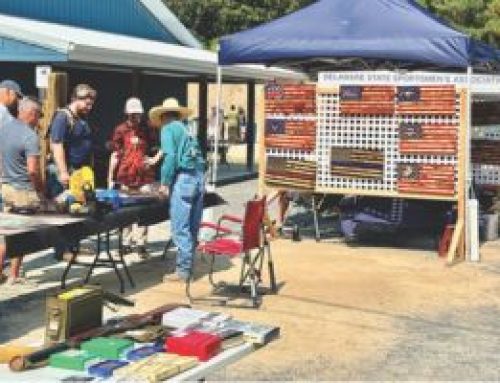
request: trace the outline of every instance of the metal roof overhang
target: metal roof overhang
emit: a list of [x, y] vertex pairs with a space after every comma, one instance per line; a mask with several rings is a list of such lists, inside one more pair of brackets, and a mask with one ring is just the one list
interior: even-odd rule
[[67, 55], [58, 51], [34, 45], [8, 38], [4, 38], [0, 37], [0, 61], [4, 62], [35, 61], [41, 61], [62, 62], [67, 61]]
[[[124, 68], [148, 70], [160, 73], [171, 73], [184, 74], [188, 76], [205, 76], [210, 79], [215, 78], [217, 65], [217, 55], [209, 51], [109, 33], [9, 16], [0, 15], [0, 24], [2, 28], [0, 35], [5, 38], [21, 42], [23, 44], [38, 47], [58, 54], [60, 58], [66, 58], [67, 64], [88, 64], [94, 66], [99, 65]], [[266, 81], [274, 79], [283, 79], [300, 81], [308, 79], [304, 74], [283, 69], [256, 65], [240, 65], [223, 68], [225, 79], [240, 80]], [[63, 61], [44, 58], [37, 60], [32, 58], [27, 55], [25, 59], [16, 61], [42, 62]], [[17, 59], [24, 58], [18, 55]]]

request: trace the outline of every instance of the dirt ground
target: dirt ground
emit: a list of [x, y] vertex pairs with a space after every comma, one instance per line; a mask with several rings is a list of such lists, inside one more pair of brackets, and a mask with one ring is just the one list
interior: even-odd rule
[[[482, 262], [478, 264], [464, 263], [449, 267], [431, 251], [373, 247], [350, 247], [339, 241], [332, 240], [319, 243], [309, 240], [298, 242], [280, 240], [272, 243], [277, 275], [281, 288], [278, 295], [265, 297], [260, 310], [198, 306], [210, 310], [227, 311], [237, 318], [281, 326], [281, 338], [239, 362], [208, 378], [215, 380], [500, 380], [500, 242], [489, 243], [482, 247]], [[39, 267], [50, 267], [50, 255], [26, 263], [28, 274], [36, 272], [46, 276], [52, 284], [41, 285], [37, 291], [27, 290], [8, 295], [0, 289], [0, 343], [9, 342], [36, 344], [43, 340], [44, 307], [46, 294], [57, 284], [60, 273]], [[167, 303], [186, 302], [183, 286], [161, 282], [163, 274], [171, 269], [174, 253], [170, 253], [167, 263], [159, 256], [165, 239], [169, 236], [167, 224], [151, 228], [151, 247], [156, 248], [153, 259], [143, 262], [132, 262], [131, 269], [137, 284], [136, 289], [127, 289], [127, 296], [137, 302], [134, 309], [120, 309], [117, 314], [106, 310], [106, 315], [126, 314], [130, 312], [141, 312]], [[241, 213], [244, 201], [256, 190], [255, 181], [224, 187], [220, 191], [230, 205], [217, 209], [214, 218], [222, 212]], [[239, 260], [218, 262], [217, 279], [235, 280], [239, 270]], [[92, 280], [116, 292], [116, 276], [105, 272]], [[193, 294], [202, 295], [210, 290], [205, 276], [194, 283]]]
[[[225, 308], [215, 309], [230, 312], [234, 317], [281, 326], [281, 338], [234, 365], [209, 378], [215, 380], [494, 380], [500, 379], [500, 331], [497, 324], [500, 316], [500, 251], [500, 243], [492, 243], [482, 248], [483, 260], [481, 264], [462, 264], [449, 268], [431, 252], [381, 248], [349, 247], [342, 243], [318, 243], [307, 240], [297, 243], [281, 240], [272, 243], [277, 273], [281, 288], [278, 295], [266, 296], [260, 310]], [[162, 260], [158, 258], [148, 263], [135, 265], [133, 272], [139, 285], [129, 296], [137, 302], [136, 308], [119, 312], [142, 311], [168, 302], [185, 302], [183, 286], [158, 282], [167, 268]], [[43, 293], [15, 301], [8, 307], [10, 315], [3, 315], [2, 325], [10, 340], [32, 343], [42, 338]], [[221, 270], [216, 276], [229, 280], [236, 277], [239, 263], [218, 264]], [[194, 293], [202, 295], [208, 291], [208, 281], [204, 277], [193, 284]], [[103, 276], [101, 281], [105, 286], [115, 281]]]

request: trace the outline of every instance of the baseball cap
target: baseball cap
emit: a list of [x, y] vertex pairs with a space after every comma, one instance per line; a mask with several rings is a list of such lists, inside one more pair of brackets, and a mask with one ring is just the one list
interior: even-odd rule
[[18, 97], [22, 97], [24, 96], [21, 90], [21, 88], [17, 82], [12, 80], [2, 80], [4, 81], [0, 82], [0, 89], [2, 88], [11, 90], [15, 92], [18, 96]]
[[125, 106], [125, 114], [143, 114], [144, 110], [141, 102], [138, 98], [132, 97], [127, 100]]

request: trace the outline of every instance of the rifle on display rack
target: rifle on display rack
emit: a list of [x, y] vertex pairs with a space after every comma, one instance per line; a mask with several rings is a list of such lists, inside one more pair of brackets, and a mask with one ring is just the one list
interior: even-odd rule
[[47, 365], [49, 357], [54, 354], [68, 349], [78, 347], [82, 342], [95, 337], [103, 337], [126, 332], [126, 331], [139, 329], [146, 326], [161, 324], [163, 314], [184, 305], [174, 304], [159, 307], [143, 314], [131, 314], [115, 320], [109, 321], [104, 325], [98, 328], [89, 330], [72, 337], [69, 340], [50, 345], [32, 353], [22, 356], [16, 356], [10, 360], [9, 366], [12, 371], [19, 372], [41, 367]]

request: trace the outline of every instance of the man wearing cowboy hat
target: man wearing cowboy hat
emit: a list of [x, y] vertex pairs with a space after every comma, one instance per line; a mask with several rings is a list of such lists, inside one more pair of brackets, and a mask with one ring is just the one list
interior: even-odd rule
[[165, 154], [161, 170], [161, 190], [166, 196], [170, 195], [170, 214], [173, 239], [178, 249], [178, 254], [176, 264], [176, 273], [165, 276], [164, 281], [186, 281], [190, 278], [196, 247], [198, 233], [203, 211], [204, 177], [205, 162], [195, 138], [191, 137], [186, 126], [182, 121], [190, 115], [191, 111], [186, 107], [180, 106], [178, 101], [172, 97], [164, 101], [162, 105], [156, 106], [149, 111], [149, 118], [154, 125], [161, 127], [161, 151]]

